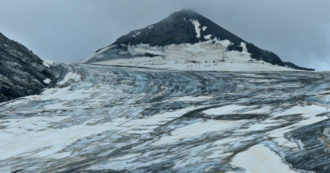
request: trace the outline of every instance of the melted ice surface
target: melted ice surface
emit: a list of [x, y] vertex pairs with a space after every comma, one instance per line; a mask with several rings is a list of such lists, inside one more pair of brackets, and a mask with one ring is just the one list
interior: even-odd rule
[[315, 168], [325, 168], [330, 163], [328, 159], [329, 129], [330, 100], [329, 89], [330, 74], [326, 73], [304, 72], [226, 72], [181, 71], [90, 65], [70, 65], [69, 71], [55, 87], [47, 89], [40, 94], [24, 97], [0, 104], [0, 172], [9, 172], [21, 170], [25, 172], [88, 172], [99, 171], [104, 172], [117, 171], [146, 172], [150, 171], [197, 172], [293, 172], [301, 170], [311, 171]]

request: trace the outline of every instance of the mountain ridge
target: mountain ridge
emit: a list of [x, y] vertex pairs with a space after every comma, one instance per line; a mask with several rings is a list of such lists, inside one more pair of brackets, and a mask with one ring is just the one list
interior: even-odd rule
[[7, 101], [16, 98], [28, 95], [40, 93], [43, 88], [50, 87], [56, 83], [56, 74], [50, 66], [22, 44], [8, 38], [1, 33], [0, 34], [0, 102]]

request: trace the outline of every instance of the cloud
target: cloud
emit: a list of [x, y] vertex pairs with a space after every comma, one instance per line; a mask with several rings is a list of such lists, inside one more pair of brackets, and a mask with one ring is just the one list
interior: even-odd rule
[[168, 0], [164, 1], [158, 0], [140, 0], [136, 1], [130, 0], [58, 0], [54, 1], [34, 0], [25, 1], [15, 0], [1, 0], [0, 5], [0, 31], [9, 37], [26, 45], [42, 58], [58, 61], [76, 62], [88, 56], [98, 49], [112, 43], [120, 36], [132, 30], [140, 28], [156, 22], [166, 17], [173, 12], [185, 8], [194, 9], [230, 31], [248, 41], [252, 42], [262, 48], [275, 52], [284, 60], [293, 62], [300, 65], [320, 69], [330, 69], [329, 59], [330, 27], [330, 1], [322, 0], [314, 1], [288, 0], [251, 0], [247, 1], [241, 0], [234, 1], [230, 0]]

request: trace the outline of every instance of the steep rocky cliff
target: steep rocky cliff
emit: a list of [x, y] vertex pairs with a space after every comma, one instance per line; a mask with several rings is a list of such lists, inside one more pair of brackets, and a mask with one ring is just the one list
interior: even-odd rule
[[51, 67], [31, 51], [21, 44], [15, 41], [9, 39], [0, 32], [0, 102], [6, 101], [15, 98], [19, 97], [38, 93], [44, 88], [55, 84], [55, 74]]

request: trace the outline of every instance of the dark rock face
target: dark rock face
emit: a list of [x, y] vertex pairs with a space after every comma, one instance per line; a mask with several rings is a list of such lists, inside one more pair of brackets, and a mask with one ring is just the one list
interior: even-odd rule
[[[125, 50], [120, 47], [127, 45], [148, 44], [152, 46], [163, 46], [173, 44], [191, 43], [192, 44], [209, 40], [204, 37], [210, 35], [210, 39], [229, 40], [234, 44], [227, 48], [230, 50], [235, 50], [242, 51], [241, 42], [245, 43], [249, 53], [251, 53], [251, 57], [258, 60], [262, 60], [266, 62], [270, 63], [274, 65], [285, 66], [296, 69], [303, 70], [314, 70], [311, 69], [299, 67], [291, 63], [286, 63], [281, 60], [277, 55], [269, 51], [264, 50], [257, 47], [253, 44], [249, 43], [235, 35], [203, 16], [191, 10], [182, 10], [172, 14], [168, 17], [161, 21], [157, 23], [138, 30], [133, 31], [126, 35], [121, 37], [114, 42], [111, 46], [117, 46], [117, 48], [113, 48], [112, 51], [119, 50], [117, 51], [121, 51]], [[199, 22], [200, 26], [200, 36], [196, 36], [196, 31], [192, 22], [195, 20]], [[112, 53], [110, 54], [116, 58], [115, 54]], [[207, 27], [203, 30], [202, 27]], [[113, 59], [111, 56], [109, 59]]]
[[[19, 97], [39, 93], [41, 89], [49, 86], [55, 83], [55, 75], [53, 71], [49, 68], [43, 65], [43, 61], [36, 55], [21, 44], [9, 39], [0, 33], [0, 102], [7, 101]], [[52, 82], [43, 82], [47, 79]]]
[[295, 69], [302, 70], [310, 71], [314, 71], [315, 69], [308, 68], [300, 67], [290, 62], [284, 62], [285, 66]]

